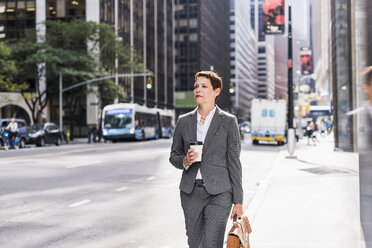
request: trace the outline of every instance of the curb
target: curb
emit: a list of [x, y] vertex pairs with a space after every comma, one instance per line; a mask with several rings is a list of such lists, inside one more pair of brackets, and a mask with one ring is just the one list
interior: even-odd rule
[[247, 204], [244, 210], [245, 215], [249, 218], [250, 223], [252, 226], [254, 222], [257, 214], [266, 196], [268, 189], [269, 184], [272, 178], [276, 173], [279, 167], [280, 163], [283, 159], [285, 156], [286, 149], [281, 149], [283, 150], [280, 150], [278, 155], [274, 163], [273, 167], [266, 177], [260, 182], [260, 185], [256, 193], [248, 206]]

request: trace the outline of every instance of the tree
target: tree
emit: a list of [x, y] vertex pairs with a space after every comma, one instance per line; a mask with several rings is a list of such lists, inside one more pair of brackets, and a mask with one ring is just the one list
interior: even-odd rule
[[15, 85], [13, 77], [15, 73], [16, 75], [17, 70], [15, 65], [15, 61], [11, 60], [10, 54], [11, 56], [11, 49], [8, 47], [2, 42], [0, 42], [0, 89], [6, 91], [14, 92], [15, 91], [19, 91], [27, 88], [27, 84], [16, 84]]
[[[59, 74], [63, 74], [63, 86], [67, 87], [92, 78], [104, 77], [106, 72], [115, 73], [115, 56], [117, 56], [120, 65], [118, 69], [121, 72], [143, 72], [144, 68], [142, 64], [137, 63], [136, 54], [130, 47], [119, 42], [115, 34], [113, 26], [102, 23], [88, 22], [82, 19], [75, 19], [70, 22], [54, 21], [46, 21], [47, 30], [45, 42], [41, 43], [36, 43], [36, 34], [35, 30], [28, 31], [25, 38], [20, 40], [13, 40], [8, 43], [12, 50], [11, 57], [15, 59], [15, 63], [18, 70], [15, 82], [21, 82], [29, 85], [33, 82], [35, 86], [34, 93], [29, 93], [31, 88], [18, 90], [24, 98], [28, 106], [34, 115], [32, 119], [36, 122], [39, 121], [37, 108], [40, 112], [47, 106], [48, 100], [57, 96], [58, 92], [58, 82]], [[106, 80], [99, 83], [98, 92], [102, 102], [108, 101], [108, 97], [115, 98], [118, 93], [120, 97], [125, 97], [125, 93], [122, 87], [117, 86], [110, 80]], [[80, 101], [81, 97], [87, 93], [86, 87], [81, 87], [66, 94], [70, 109], [69, 113], [70, 121], [76, 108], [71, 108]], [[45, 91], [40, 90], [40, 77], [42, 68], [46, 68], [47, 88]], [[38, 66], [38, 65], [45, 63], [46, 67]]]

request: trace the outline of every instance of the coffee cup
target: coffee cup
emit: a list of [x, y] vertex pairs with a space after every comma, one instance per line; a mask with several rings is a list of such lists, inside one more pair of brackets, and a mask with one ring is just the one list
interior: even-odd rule
[[196, 142], [190, 142], [190, 149], [193, 149], [196, 153], [197, 151], [198, 156], [196, 160], [196, 162], [200, 162], [202, 159], [203, 142], [198, 141]]

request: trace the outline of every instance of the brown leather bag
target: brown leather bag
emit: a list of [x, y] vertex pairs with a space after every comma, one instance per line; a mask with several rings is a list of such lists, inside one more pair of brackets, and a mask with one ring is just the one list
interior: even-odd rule
[[227, 247], [225, 248], [250, 248], [249, 239], [249, 235], [252, 231], [248, 218], [244, 216], [239, 220], [237, 220], [237, 216], [235, 215], [234, 214], [233, 221], [233, 226], [229, 232], [228, 235], [227, 243]]

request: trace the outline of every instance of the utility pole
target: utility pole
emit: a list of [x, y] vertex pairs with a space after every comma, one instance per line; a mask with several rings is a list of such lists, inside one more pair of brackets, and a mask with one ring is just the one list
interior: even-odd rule
[[291, 5], [291, 1], [289, 1], [288, 4], [288, 119], [288, 128], [287, 139], [289, 156], [287, 157], [291, 158], [296, 157], [292, 154], [294, 154], [295, 142], [295, 131], [293, 127], [294, 112], [293, 95], [293, 67], [292, 52], [293, 48], [292, 43], [292, 20]]
[[62, 133], [63, 131], [63, 117], [62, 113], [63, 109], [63, 94], [62, 96], [63, 92], [62, 79], [62, 75], [60, 72], [59, 77], [59, 128]]

